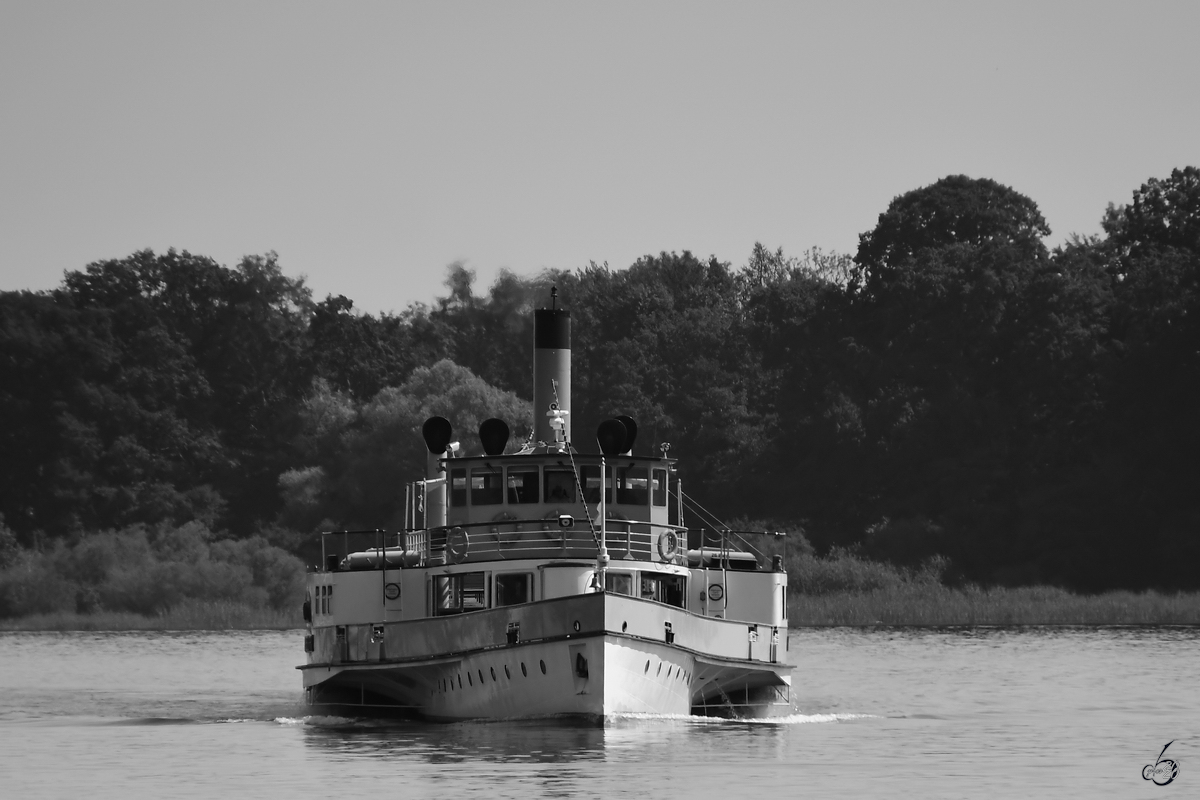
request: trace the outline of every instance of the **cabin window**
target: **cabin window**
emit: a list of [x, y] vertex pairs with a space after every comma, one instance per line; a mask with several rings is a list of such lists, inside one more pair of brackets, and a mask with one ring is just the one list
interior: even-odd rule
[[652, 472], [652, 493], [654, 506], [667, 506], [667, 471], [664, 469], [654, 469]]
[[503, 473], [499, 468], [475, 468], [470, 471], [471, 501], [472, 506], [494, 505], [501, 504], [504, 498], [503, 483]]
[[467, 504], [467, 488], [466, 469], [452, 469], [450, 472], [450, 490], [449, 495], [450, 505], [454, 507], [465, 507]]
[[628, 467], [619, 469], [617, 473], [617, 479], [616, 500], [618, 504], [640, 505], [645, 506], [649, 504], [649, 489], [646, 467]]
[[550, 503], [576, 503], [575, 484], [574, 475], [571, 471], [546, 469], [544, 473], [545, 502]]
[[640, 598], [684, 608], [685, 577], [658, 573], [642, 572], [640, 578]]
[[605, 591], [611, 593], [625, 595], [633, 595], [633, 575], [629, 573], [607, 571], [605, 577]]
[[[586, 465], [581, 468], [581, 480], [583, 487], [585, 502], [591, 504], [597, 504], [600, 500], [600, 465]], [[612, 503], [611, 468], [606, 468], [606, 488], [605, 503]]]
[[497, 607], [531, 602], [532, 573], [506, 573], [496, 575], [494, 580], [495, 590], [495, 603]]
[[507, 474], [508, 504], [526, 504], [539, 502], [539, 477], [538, 468], [510, 468]]
[[487, 608], [485, 572], [470, 572], [436, 576], [433, 581], [434, 597], [434, 615], [446, 615], [467, 612]]

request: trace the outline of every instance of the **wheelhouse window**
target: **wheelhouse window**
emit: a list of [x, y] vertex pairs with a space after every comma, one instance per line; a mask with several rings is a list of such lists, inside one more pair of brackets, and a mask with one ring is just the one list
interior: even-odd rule
[[507, 474], [508, 504], [526, 504], [539, 502], [539, 473], [537, 468], [521, 467], [523, 468], [509, 468]]
[[450, 615], [483, 609], [487, 607], [486, 588], [486, 577], [484, 572], [472, 572], [435, 576], [433, 582], [435, 615]]
[[471, 501], [471, 506], [497, 505], [503, 503], [504, 495], [502, 470], [498, 468], [483, 467], [471, 469], [470, 473]]
[[495, 591], [495, 603], [497, 607], [531, 602], [532, 573], [504, 573], [496, 575], [494, 579]]
[[545, 500], [549, 503], [576, 503], [575, 481], [573, 473], [568, 470], [559, 470], [545, 469], [544, 477]]
[[652, 496], [653, 506], [667, 506], [667, 471], [664, 469], [654, 469], [652, 472]]
[[607, 571], [605, 575], [605, 591], [611, 593], [625, 595], [633, 595], [633, 575], [629, 573]]
[[617, 470], [617, 483], [616, 500], [618, 504], [640, 505], [645, 506], [649, 504], [649, 489], [646, 467], [627, 467]]
[[467, 474], [464, 468], [450, 469], [450, 488], [449, 497], [450, 505], [454, 507], [465, 507], [467, 504]]
[[[583, 487], [585, 502], [591, 504], [600, 503], [600, 465], [585, 465], [580, 469], [581, 481]], [[605, 503], [612, 503], [611, 468], [606, 468], [606, 486]]]
[[641, 598], [682, 608], [684, 607], [686, 580], [684, 576], [668, 575], [656, 573], [644, 572], [640, 576], [640, 594]]

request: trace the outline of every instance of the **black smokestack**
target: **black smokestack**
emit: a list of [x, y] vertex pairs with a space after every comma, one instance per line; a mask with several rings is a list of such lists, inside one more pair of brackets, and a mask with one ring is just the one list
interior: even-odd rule
[[[546, 415], [556, 401], [559, 410], [570, 412], [571, 406], [571, 353], [570, 311], [554, 308], [535, 310], [534, 387], [534, 440], [549, 443], [556, 441], [555, 433], [550, 424], [552, 417]], [[564, 417], [566, 440], [571, 441], [571, 419], [569, 414]], [[557, 291], [553, 289], [552, 296], [556, 302]]]

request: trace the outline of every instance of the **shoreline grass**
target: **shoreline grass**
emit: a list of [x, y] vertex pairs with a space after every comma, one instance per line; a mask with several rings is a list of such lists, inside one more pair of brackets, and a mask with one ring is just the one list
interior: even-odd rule
[[[973, 586], [954, 588], [933, 584], [909, 584], [869, 590], [835, 592], [816, 595], [790, 592], [788, 602], [790, 628], [903, 626], [908, 627], [1172, 625], [1200, 625], [1200, 593], [1112, 592], [1095, 595], [1077, 595], [1058, 588], [1045, 586], [985, 589]], [[303, 628], [300, 614], [229, 601], [185, 602], [167, 612], [151, 616], [127, 612], [52, 612], [0, 620], [0, 631], [162, 631], [283, 630]]]
[[788, 600], [789, 624], [791, 628], [848, 626], [853, 627], [1032, 626], [1055, 625], [1086, 626], [1126, 625], [1200, 625], [1200, 593], [1161, 594], [1153, 591], [1140, 592], [1115, 591], [1094, 595], [1077, 595], [1060, 588], [1043, 586], [986, 589], [975, 586], [951, 588], [939, 584], [909, 583], [863, 591], [842, 591], [819, 594], [790, 593]]
[[283, 611], [230, 601], [193, 601], [183, 603], [165, 612], [153, 616], [127, 612], [98, 611], [93, 613], [59, 612], [42, 613], [0, 620], [0, 631], [210, 631], [233, 630], [285, 630], [302, 628], [304, 624], [298, 611]]

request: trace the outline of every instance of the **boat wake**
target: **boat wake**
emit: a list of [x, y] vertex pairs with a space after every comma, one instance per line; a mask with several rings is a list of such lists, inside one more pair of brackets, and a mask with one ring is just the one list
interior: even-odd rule
[[145, 717], [132, 718], [109, 720], [98, 720], [92, 724], [114, 727], [130, 727], [176, 725], [183, 725], [196, 723], [200, 720], [189, 718]]
[[876, 715], [862, 714], [808, 714], [796, 713], [783, 716], [759, 718], [741, 718], [711, 717], [691, 715], [676, 715], [641, 713], [624, 713], [611, 716], [615, 722], [630, 721], [676, 721], [694, 725], [772, 725], [779, 726], [804, 724], [844, 722], [862, 719], [877, 718]]
[[277, 724], [283, 726], [306, 726], [318, 728], [366, 727], [382, 727], [393, 724], [386, 720], [328, 715], [308, 715], [299, 717], [277, 717], [272, 720]]
[[[797, 713], [783, 716], [764, 718], [734, 718], [710, 717], [682, 714], [621, 713], [610, 715], [608, 724], [618, 726], [665, 722], [701, 726], [760, 725], [779, 726], [847, 722], [858, 720], [880, 718], [876, 715], [843, 713], [831, 714], [807, 714]], [[274, 718], [273, 722], [282, 726], [303, 726], [328, 729], [344, 728], [385, 727], [396, 725], [395, 721], [380, 719], [326, 715], [307, 715], [296, 717], [283, 716]], [[540, 718], [469, 720], [456, 724], [463, 725], [487, 725], [508, 724], [533, 725], [548, 723], [558, 723], [576, 726], [580, 722], [572, 717], [548, 716]], [[254, 720], [226, 720], [232, 722]]]

